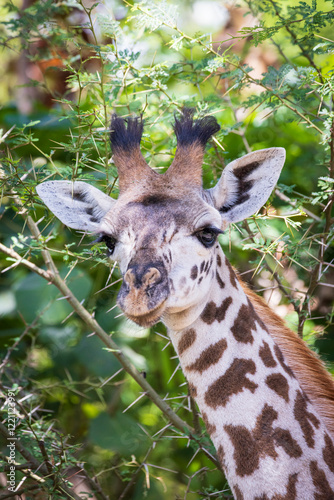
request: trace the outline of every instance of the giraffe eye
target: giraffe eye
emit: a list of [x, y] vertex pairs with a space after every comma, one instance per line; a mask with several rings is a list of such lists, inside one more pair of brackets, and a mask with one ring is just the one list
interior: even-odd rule
[[201, 230], [196, 232], [195, 234], [198, 239], [206, 248], [211, 248], [209, 247], [213, 246], [216, 241], [218, 234], [220, 234], [223, 232], [219, 229], [214, 227], [206, 227], [208, 228], [204, 228]]
[[108, 256], [111, 256], [113, 252], [117, 241], [116, 240], [116, 239], [109, 235], [104, 233], [101, 233], [98, 238], [93, 243], [104, 242], [108, 249]]

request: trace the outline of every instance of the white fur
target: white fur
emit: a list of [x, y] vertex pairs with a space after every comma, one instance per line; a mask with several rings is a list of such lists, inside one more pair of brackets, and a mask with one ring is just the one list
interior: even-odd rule
[[[66, 225], [74, 229], [85, 230], [89, 232], [97, 232], [101, 221], [104, 216], [113, 206], [117, 202], [96, 188], [84, 182], [80, 181], [73, 182], [67, 181], [49, 181], [38, 185], [36, 188], [38, 194], [50, 210]], [[82, 197], [84, 201], [73, 199], [74, 194]], [[87, 210], [93, 212], [88, 215]], [[92, 216], [97, 222], [93, 221]]]

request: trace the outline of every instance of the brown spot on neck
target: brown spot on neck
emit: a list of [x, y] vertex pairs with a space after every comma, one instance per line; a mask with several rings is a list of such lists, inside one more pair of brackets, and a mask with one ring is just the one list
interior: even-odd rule
[[218, 269], [216, 272], [216, 278], [219, 286], [222, 290], [225, 286], [225, 284], [219, 274]]
[[313, 426], [317, 428], [319, 427], [320, 423], [316, 416], [307, 410], [307, 402], [305, 398], [302, 393], [298, 390], [294, 406], [294, 415], [300, 426], [302, 430], [304, 438], [307, 444], [310, 448], [314, 448], [315, 443], [314, 438], [315, 430], [314, 432]]
[[210, 385], [205, 395], [205, 401], [207, 405], [215, 409], [220, 406], [225, 406], [232, 395], [235, 395], [241, 392], [245, 389], [249, 389], [253, 394], [258, 385], [247, 378], [247, 373], [254, 374], [256, 371], [256, 367], [254, 361], [249, 359], [241, 359], [235, 358], [230, 367], [226, 370], [225, 374], [218, 378], [214, 383]]
[[274, 358], [270, 348], [268, 344], [264, 340], [263, 344], [264, 345], [259, 348], [259, 355], [264, 365], [269, 368], [276, 367], [277, 363]]
[[[207, 415], [205, 412], [202, 412], [202, 418], [206, 428], [210, 436], [214, 433], [216, 432], [216, 425], [210, 423]], [[219, 453], [217, 449], [217, 451], [219, 460], [222, 465], [223, 466], [221, 458], [219, 457]]]
[[289, 402], [289, 385], [287, 380], [283, 375], [279, 373], [269, 375], [266, 379], [265, 382], [269, 388], [275, 392], [287, 402]]
[[303, 454], [302, 450], [297, 441], [292, 438], [290, 431], [280, 428], [276, 428], [273, 435], [276, 445], [282, 447], [286, 453], [288, 455], [292, 458], [299, 458]]
[[251, 330], [255, 330], [256, 327], [254, 314], [254, 310], [247, 305], [242, 304], [240, 308], [231, 330], [235, 338], [238, 342], [247, 343], [253, 343], [254, 339]]
[[329, 483], [326, 477], [325, 473], [318, 465], [315, 461], [311, 461], [310, 466], [310, 471], [314, 487], [315, 487], [315, 493], [314, 498], [317, 500], [334, 500], [334, 492]]
[[224, 299], [218, 308], [215, 303], [211, 301], [206, 305], [201, 315], [202, 321], [210, 325], [216, 321], [221, 322], [225, 319], [226, 312], [228, 308], [232, 302], [232, 297], [228, 297]]
[[242, 477], [250, 475], [259, 468], [259, 461], [260, 457], [257, 445], [251, 434], [246, 427], [242, 426], [225, 425], [224, 428], [227, 433], [228, 434], [234, 448], [234, 452], [233, 457], [236, 464], [236, 474]]
[[230, 263], [226, 257], [225, 258], [225, 264], [227, 267], [229, 271], [230, 282], [233, 287], [238, 288], [238, 281], [235, 273]]
[[261, 457], [269, 456], [276, 460], [278, 453], [274, 447], [282, 447], [287, 454], [292, 458], [297, 458], [302, 455], [302, 451], [298, 444], [292, 437], [289, 431], [281, 428], [274, 428], [273, 424], [279, 414], [273, 408], [266, 403], [256, 421], [255, 427], [251, 432], [244, 426], [225, 425], [224, 428], [228, 434], [234, 447], [234, 453], [233, 457], [236, 463], [236, 473], [241, 477], [253, 474], [259, 467]]
[[194, 343], [196, 339], [196, 333], [194, 329], [190, 329], [183, 332], [181, 339], [178, 343], [178, 351], [179, 355], [180, 355]]
[[186, 367], [187, 370], [197, 371], [201, 373], [206, 370], [211, 366], [217, 363], [221, 358], [224, 352], [227, 348], [227, 342], [225, 339], [221, 339], [221, 340], [214, 344], [213, 344], [203, 351], [200, 356], [196, 359], [194, 363]]
[[326, 432], [324, 438], [325, 442], [325, 446], [323, 450], [323, 457], [325, 462], [331, 471], [332, 472], [334, 473], [334, 447], [333, 442], [327, 433]]
[[284, 357], [278, 345], [275, 345], [274, 348], [276, 356], [283, 369], [292, 377], [294, 378], [294, 376], [293, 372], [289, 366], [285, 363]]
[[232, 489], [233, 489], [234, 495], [236, 500], [244, 500], [244, 497], [239, 487], [237, 486], [239, 485], [235, 485]]

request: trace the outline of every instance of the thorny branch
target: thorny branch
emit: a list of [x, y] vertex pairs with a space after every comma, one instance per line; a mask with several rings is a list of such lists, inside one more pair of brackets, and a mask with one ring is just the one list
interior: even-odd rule
[[145, 466], [148, 458], [151, 453], [154, 449], [156, 444], [155, 440], [148, 450], [143, 460], [136, 470], [132, 475], [131, 479], [128, 483], [123, 491], [119, 497], [118, 500], [123, 500], [136, 482], [138, 477]]
[[[309, 311], [309, 306], [311, 298], [322, 277], [322, 268], [324, 264], [324, 255], [328, 247], [329, 241], [329, 233], [332, 223], [332, 211], [334, 199], [334, 192], [330, 197], [330, 198], [324, 210], [325, 214], [325, 224], [324, 231], [322, 235], [317, 258], [316, 263], [310, 275], [309, 285], [299, 312], [298, 333], [299, 337], [303, 337], [303, 330], [305, 322], [307, 319]], [[329, 178], [334, 179], [334, 121], [333, 119], [331, 128], [330, 145]]]
[[[40, 462], [23, 446], [19, 439], [15, 441], [15, 446], [18, 451], [29, 464], [32, 467], [26, 470], [25, 471], [26, 475], [32, 477], [35, 481], [43, 483], [45, 477], [50, 477], [50, 473], [46, 464]], [[81, 500], [81, 497], [72, 491], [66, 484], [64, 480], [61, 480], [60, 484], [55, 482], [54, 487], [57, 491], [65, 496], [65, 498], [77, 500]], [[4, 424], [0, 423], [0, 434], [7, 440], [12, 439], [9, 432]], [[0, 500], [1, 499], [9, 498], [10, 493], [6, 492], [0, 496]], [[38, 471], [38, 474], [31, 471]], [[42, 474], [43, 478], [40, 477]]]

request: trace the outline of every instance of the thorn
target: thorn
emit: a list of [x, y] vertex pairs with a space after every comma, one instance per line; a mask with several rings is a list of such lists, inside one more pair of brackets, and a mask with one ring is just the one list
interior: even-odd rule
[[160, 350], [163, 351], [170, 345], [170, 342], [171, 344], [170, 339], [165, 346]]
[[180, 363], [179, 363], [171, 376], [167, 383], [168, 384], [172, 379], [180, 367]]
[[123, 411], [122, 413], [124, 413], [130, 408], [143, 397], [148, 393], [145, 392], [143, 393], [133, 402], [124, 410]]
[[[60, 323], [63, 324], [75, 313], [75, 310], [74, 310]], [[84, 299], [80, 302], [81, 306], [85, 301], [85, 299]]]
[[110, 377], [101, 384], [100, 388], [101, 388], [105, 385], [111, 380], [115, 377], [121, 372], [123, 371], [123, 368], [121, 368]]
[[163, 432], [170, 427], [171, 427], [171, 425], [173, 424], [169, 423], [168, 424], [163, 427], [163, 428], [158, 431], [152, 436], [153, 438], [157, 436]]
[[95, 295], [111, 287], [115, 284], [121, 281], [122, 281], [123, 278], [121, 278], [119, 279], [108, 285], [107, 285], [103, 288], [94, 293], [94, 295]]
[[168, 336], [162, 334], [156, 331], [154, 333], [163, 338], [167, 340], [170, 340]]
[[193, 456], [188, 463], [186, 467], [188, 468], [191, 463], [196, 456], [198, 452], [199, 452], [201, 448], [198, 448], [195, 452]]
[[147, 465], [151, 467], [156, 468], [167, 471], [177, 474], [180, 472], [164, 467], [153, 464], [147, 463]]
[[116, 261], [114, 262], [108, 277], [106, 284], [107, 285], [116, 267], [117, 263]]
[[116, 304], [113, 306], [108, 310], [107, 311], [108, 314], [110, 312], [117, 307], [117, 304]]

